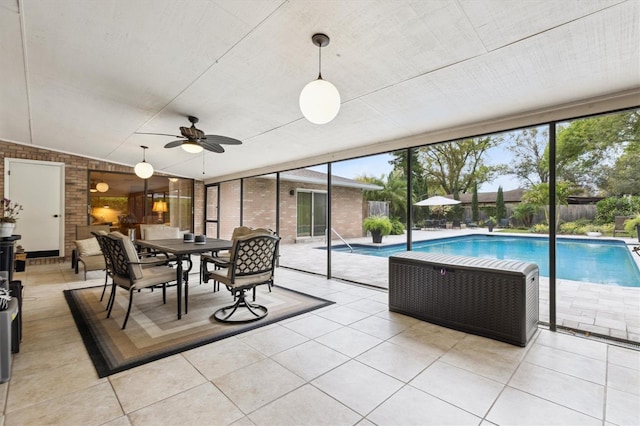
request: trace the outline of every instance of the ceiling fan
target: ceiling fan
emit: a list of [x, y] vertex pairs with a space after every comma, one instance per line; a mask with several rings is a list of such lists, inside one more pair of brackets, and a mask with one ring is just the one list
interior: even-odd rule
[[188, 120], [192, 123], [190, 127], [180, 127], [181, 135], [177, 135], [157, 133], [150, 133], [134, 132], [139, 134], [169, 136], [179, 138], [178, 140], [167, 143], [163, 148], [172, 148], [180, 146], [186, 151], [192, 153], [196, 153], [200, 152], [204, 149], [216, 153], [223, 153], [225, 151], [221, 144], [232, 145], [239, 145], [243, 143], [239, 140], [221, 135], [207, 135], [201, 130], [195, 127], [195, 124], [199, 122], [198, 118], [194, 116], [188, 116]]

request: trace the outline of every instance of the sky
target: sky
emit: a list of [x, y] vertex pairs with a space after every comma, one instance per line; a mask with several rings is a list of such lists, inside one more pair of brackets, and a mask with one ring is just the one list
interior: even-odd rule
[[[364, 175], [378, 177], [382, 175], [386, 175], [393, 170], [393, 166], [388, 162], [394, 158], [391, 154], [381, 154], [377, 155], [332, 163], [332, 171], [334, 175], [352, 179]], [[478, 192], [496, 192], [501, 185], [504, 191], [515, 189], [519, 188], [519, 181], [512, 175], [499, 176], [499, 177], [491, 183], [486, 183], [478, 188]], [[511, 153], [504, 148], [499, 146], [487, 151], [486, 157], [488, 165], [509, 163], [512, 157]], [[326, 166], [311, 167], [311, 169], [322, 172], [326, 172]]]

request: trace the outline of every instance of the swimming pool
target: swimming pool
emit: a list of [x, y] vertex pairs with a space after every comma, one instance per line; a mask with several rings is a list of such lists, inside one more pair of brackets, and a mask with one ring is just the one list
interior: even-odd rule
[[[556, 248], [557, 278], [615, 286], [640, 287], [640, 271], [634, 261], [631, 254], [623, 242], [585, 239], [558, 238]], [[413, 251], [467, 256], [517, 260], [535, 263], [540, 267], [540, 276], [549, 276], [548, 239], [543, 237], [522, 237], [491, 235], [471, 235], [465, 236], [413, 242]], [[405, 243], [379, 247], [357, 245], [352, 245], [355, 253], [383, 257], [406, 251]], [[349, 248], [344, 245], [332, 246], [332, 251], [349, 252]]]

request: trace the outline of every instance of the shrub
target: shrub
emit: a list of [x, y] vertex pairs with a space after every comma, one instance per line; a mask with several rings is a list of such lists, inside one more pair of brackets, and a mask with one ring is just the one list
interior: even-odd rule
[[404, 234], [405, 230], [405, 227], [403, 223], [398, 219], [392, 219], [391, 221], [392, 227], [390, 235], [400, 235]]
[[533, 226], [532, 231], [535, 233], [544, 234], [548, 234], [549, 232], [549, 226], [546, 224], [540, 223]]
[[636, 212], [640, 211], [640, 196], [635, 196], [631, 197], [612, 197], [606, 198], [596, 203], [596, 211], [595, 222], [598, 224], [602, 224], [615, 221], [615, 216], [633, 216]]

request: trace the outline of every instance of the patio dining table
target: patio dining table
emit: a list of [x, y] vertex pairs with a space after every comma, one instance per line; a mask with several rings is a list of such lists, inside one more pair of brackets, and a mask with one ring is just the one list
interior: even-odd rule
[[[217, 252], [221, 250], [228, 250], [232, 248], [232, 241], [212, 238], [207, 238], [204, 243], [186, 242], [182, 239], [139, 240], [135, 240], [135, 244], [141, 247], [148, 248], [155, 251], [175, 255], [177, 259], [177, 315], [180, 320], [182, 316], [182, 289], [184, 281], [185, 301], [185, 314], [188, 314], [188, 280], [184, 280], [182, 263], [185, 259], [190, 261], [190, 255], [208, 252]], [[187, 274], [191, 269], [191, 263], [187, 271]]]

